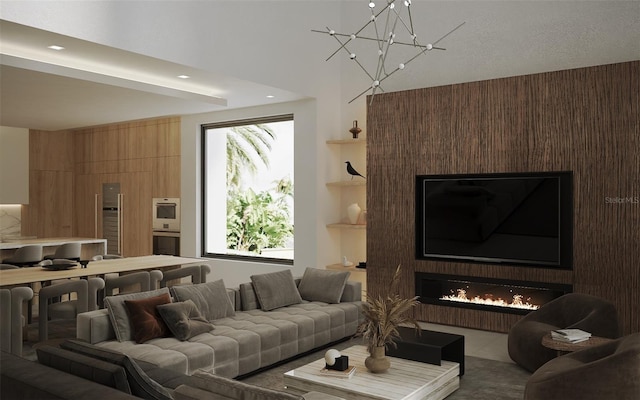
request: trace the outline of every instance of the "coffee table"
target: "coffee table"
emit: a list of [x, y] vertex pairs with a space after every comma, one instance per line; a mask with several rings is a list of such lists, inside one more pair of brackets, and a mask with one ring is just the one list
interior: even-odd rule
[[459, 388], [459, 364], [451, 361], [442, 361], [441, 365], [436, 365], [391, 357], [391, 367], [387, 372], [376, 374], [368, 372], [364, 365], [364, 361], [368, 354], [365, 346], [352, 346], [340, 353], [349, 357], [349, 366], [356, 366], [356, 373], [350, 378], [344, 378], [322, 375], [321, 370], [325, 365], [324, 358], [284, 373], [284, 383], [288, 390], [299, 393], [315, 391], [349, 399], [364, 400], [442, 400]]

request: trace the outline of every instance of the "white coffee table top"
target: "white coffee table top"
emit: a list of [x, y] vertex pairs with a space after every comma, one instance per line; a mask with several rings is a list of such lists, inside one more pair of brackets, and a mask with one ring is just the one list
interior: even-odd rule
[[390, 357], [391, 361], [391, 367], [386, 373], [376, 374], [368, 372], [364, 365], [364, 361], [368, 354], [365, 346], [353, 346], [340, 352], [349, 357], [349, 365], [357, 368], [355, 373], [350, 379], [322, 375], [320, 371], [326, 365], [323, 358], [296, 369], [284, 373], [284, 384], [289, 388], [305, 392], [316, 391], [350, 399], [361, 400], [385, 399], [390, 400], [441, 400], [459, 388], [459, 363], [443, 360], [441, 366]]

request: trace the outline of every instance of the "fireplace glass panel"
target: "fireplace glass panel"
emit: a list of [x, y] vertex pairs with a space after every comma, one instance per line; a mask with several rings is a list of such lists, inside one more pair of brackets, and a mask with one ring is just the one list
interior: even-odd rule
[[422, 303], [511, 313], [524, 314], [537, 309], [544, 304], [564, 294], [571, 292], [571, 286], [533, 282], [501, 280], [496, 279], [434, 274], [418, 273], [416, 277], [416, 291]]

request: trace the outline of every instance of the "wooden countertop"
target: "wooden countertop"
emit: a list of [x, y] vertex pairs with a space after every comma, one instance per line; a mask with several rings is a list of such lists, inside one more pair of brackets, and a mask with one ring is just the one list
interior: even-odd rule
[[0, 250], [17, 249], [27, 245], [42, 245], [43, 247], [52, 246], [59, 246], [65, 243], [74, 242], [78, 242], [82, 244], [106, 244], [106, 239], [73, 237], [60, 237], [58, 238], [48, 238], [26, 239], [5, 239], [0, 245]]
[[129, 257], [125, 258], [96, 261], [90, 261], [86, 268], [76, 267], [65, 270], [51, 270], [41, 267], [29, 267], [17, 269], [5, 270], [0, 270], [0, 286], [27, 284], [52, 280], [74, 278], [89, 276], [103, 275], [109, 273], [137, 271], [140, 270], [149, 270], [197, 263], [206, 264], [209, 260], [203, 259], [161, 255], [154, 255], [152, 256]]

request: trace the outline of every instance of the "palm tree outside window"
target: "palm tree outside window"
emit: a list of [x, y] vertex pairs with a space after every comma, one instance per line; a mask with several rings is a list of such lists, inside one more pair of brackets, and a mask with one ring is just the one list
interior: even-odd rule
[[203, 158], [203, 256], [227, 258], [262, 259], [289, 264], [293, 264], [294, 238], [293, 213], [294, 199], [293, 160], [293, 115], [272, 117], [223, 123], [209, 124], [202, 127]]

